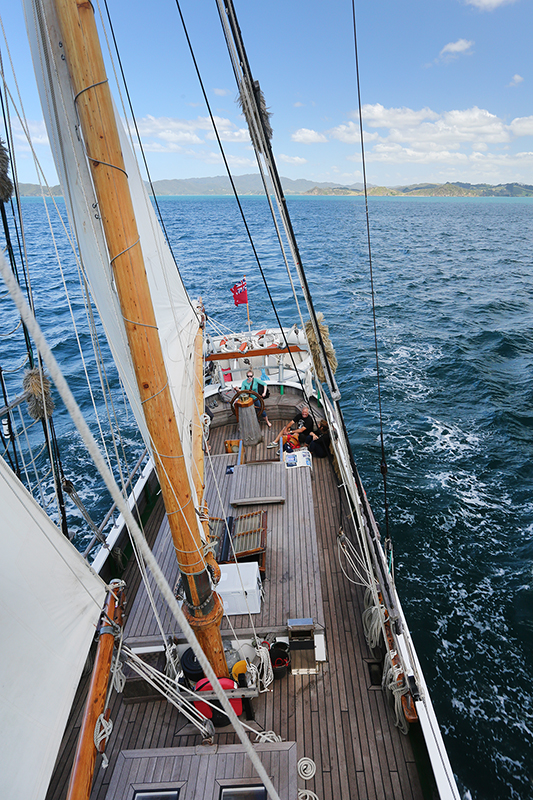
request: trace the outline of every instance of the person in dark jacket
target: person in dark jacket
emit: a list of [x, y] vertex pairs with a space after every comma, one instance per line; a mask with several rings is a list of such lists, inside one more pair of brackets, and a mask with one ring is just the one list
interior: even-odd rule
[[320, 420], [316, 434], [312, 431], [306, 439], [306, 444], [308, 449], [315, 457], [322, 458], [326, 457], [329, 454], [329, 450], [331, 438], [328, 424], [326, 420]]

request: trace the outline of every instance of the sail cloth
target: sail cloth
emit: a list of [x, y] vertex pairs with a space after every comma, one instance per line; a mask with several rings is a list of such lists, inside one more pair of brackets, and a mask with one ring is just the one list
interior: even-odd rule
[[0, 575], [0, 629], [2, 633], [2, 655], [0, 665], [0, 795], [4, 800], [40, 799], [45, 797], [63, 734], [105, 597], [106, 587], [73, 546], [53, 523], [0, 457], [0, 508], [2, 513]]
[[[46, 125], [72, 228], [75, 234], [84, 269], [118, 369], [147, 448], [153, 452], [142, 409], [119, 302], [114, 286], [109, 257], [98, 214], [98, 207], [79, 129], [68, 69], [61, 57], [59, 26], [50, 0], [23, 0], [29, 39]], [[186, 463], [190, 479], [192, 475], [192, 446], [190, 430], [194, 416], [193, 365], [194, 338], [198, 329], [197, 316], [185, 289], [146, 192], [132, 148], [115, 108], [126, 171], [129, 181], [150, 290]]]

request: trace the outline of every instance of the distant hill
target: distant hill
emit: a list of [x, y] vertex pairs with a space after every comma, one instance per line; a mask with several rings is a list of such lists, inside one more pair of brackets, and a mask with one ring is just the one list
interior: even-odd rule
[[[369, 196], [447, 197], [533, 197], [533, 186], [519, 183], [510, 183], [495, 185], [448, 182], [443, 184], [427, 183], [391, 187], [369, 186], [368, 191]], [[154, 192], [159, 196], [181, 196], [190, 195], [203, 196], [232, 195], [232, 189], [227, 175], [214, 177], [166, 180], [154, 181]], [[280, 178], [286, 195], [346, 196], [363, 194], [363, 186], [360, 182], [349, 186], [329, 182], [317, 183], [304, 179], [294, 180], [287, 178]], [[256, 195], [264, 193], [259, 174], [247, 174], [233, 177], [239, 195]], [[40, 196], [41, 192], [39, 185], [29, 184], [20, 184], [21, 196]], [[53, 186], [52, 195], [61, 195], [61, 186]]]
[[[229, 195], [233, 192], [228, 176], [215, 176], [217, 177], [182, 179], [153, 181], [154, 190], [157, 195]], [[338, 185], [333, 183], [325, 183], [315, 184], [314, 182], [303, 179], [294, 180], [281, 177], [284, 192], [288, 195], [295, 194], [305, 194], [316, 186], [323, 191]], [[234, 176], [235, 185], [239, 194], [246, 195], [257, 195], [263, 193], [263, 185], [259, 174], [247, 174], [239, 176]]]
[[[41, 189], [40, 185], [36, 184], [20, 183], [19, 186], [20, 195], [28, 197], [29, 196], [41, 196]], [[62, 190], [60, 185], [56, 185], [51, 187], [50, 186], [50, 191], [53, 196], [62, 196]]]
[[[428, 183], [394, 187], [369, 187], [368, 194], [372, 196], [378, 196], [441, 197], [533, 197], [533, 186], [524, 184], [514, 183], [501, 184], [494, 186], [487, 184], [456, 183], [434, 184]], [[363, 195], [360, 185], [351, 186], [325, 187], [316, 186], [304, 194], [313, 195]]]

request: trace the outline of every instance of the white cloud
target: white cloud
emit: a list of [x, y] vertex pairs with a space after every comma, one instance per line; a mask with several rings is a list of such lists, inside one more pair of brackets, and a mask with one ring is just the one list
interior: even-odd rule
[[317, 132], [313, 130], [305, 128], [301, 128], [295, 132], [292, 136], [292, 140], [299, 143], [306, 144], [322, 143], [327, 142], [327, 137], [323, 134]]
[[224, 89], [214, 88], [213, 91], [215, 95], [220, 96], [226, 96], [230, 94], [230, 90]]
[[[179, 151], [183, 146], [203, 144], [205, 140], [213, 140], [215, 136], [210, 117], [199, 117], [189, 120], [164, 117], [158, 118], [148, 116], [139, 121], [139, 130], [148, 150], [155, 151], [162, 151], [166, 149], [172, 151]], [[227, 142], [249, 143], [248, 131], [235, 125], [228, 118], [215, 116], [214, 120], [221, 140]]]
[[510, 123], [510, 128], [512, 132], [515, 136], [526, 136], [533, 135], [533, 116], [529, 116], [527, 117], [516, 118]]
[[[347, 124], [342, 124], [328, 131], [330, 137], [349, 144], [356, 144], [360, 143], [360, 127], [358, 123], [350, 122]], [[379, 134], [363, 131], [364, 141], [368, 142], [379, 138]]]
[[465, 55], [469, 55], [474, 44], [474, 42], [466, 39], [460, 39], [455, 42], [447, 43], [442, 49], [439, 54], [439, 58], [454, 58], [461, 54]]
[[300, 102], [301, 101], [297, 101], [294, 103], [294, 107], [296, 108], [305, 106], [304, 105], [304, 103]]
[[[431, 179], [462, 180], [474, 175], [479, 180], [533, 182], [527, 173], [533, 160], [526, 147], [523, 153], [516, 154], [518, 137], [533, 136], [533, 115], [515, 119], [510, 123], [485, 109], [475, 106], [464, 109], [454, 109], [439, 113], [428, 107], [414, 109], [406, 107], [389, 108], [377, 103], [363, 106], [362, 112], [365, 128], [375, 129], [364, 133], [367, 159], [377, 169], [397, 167], [412, 174], [408, 167], [434, 173]], [[293, 135], [293, 139], [303, 144], [329, 141], [331, 148], [347, 146], [346, 161], [359, 162], [360, 154], [356, 152], [360, 141], [358, 115], [355, 111], [352, 116], [357, 119], [323, 131], [301, 129]], [[282, 156], [285, 163], [304, 163], [300, 161], [289, 162], [288, 157]]]
[[478, 8], [483, 11], [491, 11], [498, 7], [502, 5], [510, 4], [515, 2], [515, 0], [466, 0], [466, 3], [474, 6]]
[[513, 87], [511, 86], [516, 86], [523, 82], [524, 78], [518, 74], [515, 74], [512, 79], [508, 86]]
[[[248, 143], [250, 140], [248, 129], [235, 129], [233, 130], [221, 128], [217, 126], [220, 139], [225, 142], [235, 142]], [[214, 132], [210, 132], [206, 135], [206, 139], [211, 140], [215, 139], [216, 137]]]
[[423, 121], [429, 119], [431, 120], [436, 119], [440, 116], [428, 108], [417, 111], [404, 107], [400, 108], [385, 108], [383, 105], [379, 104], [367, 104], [363, 106], [362, 113], [364, 123], [372, 127], [384, 128], [395, 127], [402, 128], [420, 124]]
[[[428, 108], [417, 110], [406, 108], [386, 108], [380, 104], [363, 106], [363, 120], [366, 126], [378, 128], [379, 133], [366, 149], [367, 161], [375, 165], [374, 170], [397, 168], [414, 176], [419, 169], [419, 174], [434, 175], [428, 179], [469, 180], [500, 182], [511, 180], [533, 182], [528, 173], [533, 166], [533, 156], [527, 147], [516, 153], [519, 137], [533, 136], [533, 116], [516, 118], [509, 124], [488, 110], [476, 107], [450, 110], [439, 114]], [[348, 144], [357, 144], [356, 125], [340, 125], [328, 132], [331, 137]], [[347, 156], [347, 161], [358, 161], [360, 156], [354, 153]]]
[[440, 163], [451, 164], [459, 164], [466, 163], [468, 159], [466, 154], [438, 148], [429, 150], [417, 149], [410, 147], [405, 147], [399, 144], [388, 142], [386, 143], [378, 143], [367, 156], [368, 162], [385, 162], [397, 164], [407, 163], [412, 164], [436, 164]]
[[407, 108], [401, 109], [387, 109], [379, 105], [363, 106], [363, 119], [366, 125], [382, 128], [388, 128], [388, 134], [381, 137], [385, 141], [410, 144], [420, 151], [426, 151], [446, 149], [459, 149], [461, 145], [475, 142], [488, 143], [504, 143], [510, 140], [510, 130], [499, 118], [485, 110], [475, 107], [464, 110], [453, 110], [439, 115], [427, 108], [418, 112]]
[[278, 159], [284, 162], [290, 164], [302, 165], [309, 162], [305, 158], [296, 156], [289, 156], [284, 154], [280, 154]]

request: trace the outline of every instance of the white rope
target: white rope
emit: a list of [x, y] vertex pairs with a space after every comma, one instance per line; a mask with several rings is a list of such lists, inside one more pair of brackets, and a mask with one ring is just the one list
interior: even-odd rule
[[130, 649], [125, 647], [124, 654], [130, 667], [173, 705], [197, 728], [204, 738], [211, 737], [211, 731], [206, 718], [191, 701], [182, 695], [183, 689], [195, 696], [193, 692], [186, 687], [179, 687], [174, 677], [163, 674], [143, 660]]
[[112, 686], [117, 693], [122, 693], [126, 683], [126, 677], [124, 674], [122, 666], [120, 659], [115, 656], [115, 660], [112, 667]]
[[259, 757], [227, 698], [213, 669], [200, 646], [165, 577], [146, 541], [131, 511], [104, 460], [88, 426], [43, 335], [39, 326], [10, 270], [4, 256], [0, 253], [0, 272], [23, 319], [41, 354], [53, 381], [113, 499], [123, 515], [130, 532], [152, 573], [159, 589], [174, 617], [190, 644], [203, 670], [244, 747], [257, 773], [272, 800], [281, 800]]
[[313, 792], [307, 789], [298, 789], [298, 800], [319, 800], [318, 796]]
[[[373, 579], [372, 573], [369, 570], [367, 565], [350, 540], [345, 534], [341, 532], [337, 539], [337, 548], [339, 564], [344, 575], [352, 584], [369, 587]], [[345, 570], [341, 560], [341, 552], [344, 556], [346, 561], [359, 581], [354, 581]]]
[[297, 768], [299, 777], [305, 780], [309, 780], [313, 778], [316, 773], [316, 766], [315, 762], [311, 759], [307, 757], [303, 757], [298, 761]]
[[262, 645], [258, 645], [255, 649], [260, 660], [260, 664], [257, 668], [260, 688], [261, 693], [262, 692], [268, 691], [268, 688], [274, 679], [274, 675], [269, 650]]
[[377, 649], [383, 640], [382, 635], [382, 626], [385, 618], [384, 615], [385, 609], [383, 605], [377, 606], [372, 603], [373, 598], [370, 589], [367, 589], [364, 600], [365, 608], [362, 615], [362, 622], [366, 640], [368, 645], [371, 650]]
[[402, 700], [402, 696], [408, 693], [408, 686], [404, 677], [401, 682], [398, 680], [401, 672], [401, 667], [392, 665], [392, 657], [397, 654], [388, 651], [385, 656], [382, 681], [382, 687], [390, 692], [393, 696], [394, 704], [395, 724], [403, 734], [407, 734], [409, 730], [409, 724], [403, 712]]
[[[111, 719], [106, 720], [102, 713], [98, 718], [95, 725], [94, 736], [94, 743], [98, 752], [102, 743], [106, 743], [113, 729], [113, 723]], [[108, 765], [108, 759], [104, 751], [102, 754], [102, 768], [105, 769]]]
[[279, 743], [283, 741], [282, 737], [277, 734], [273, 731], [264, 731], [262, 732], [258, 732], [255, 741], [257, 743]]

